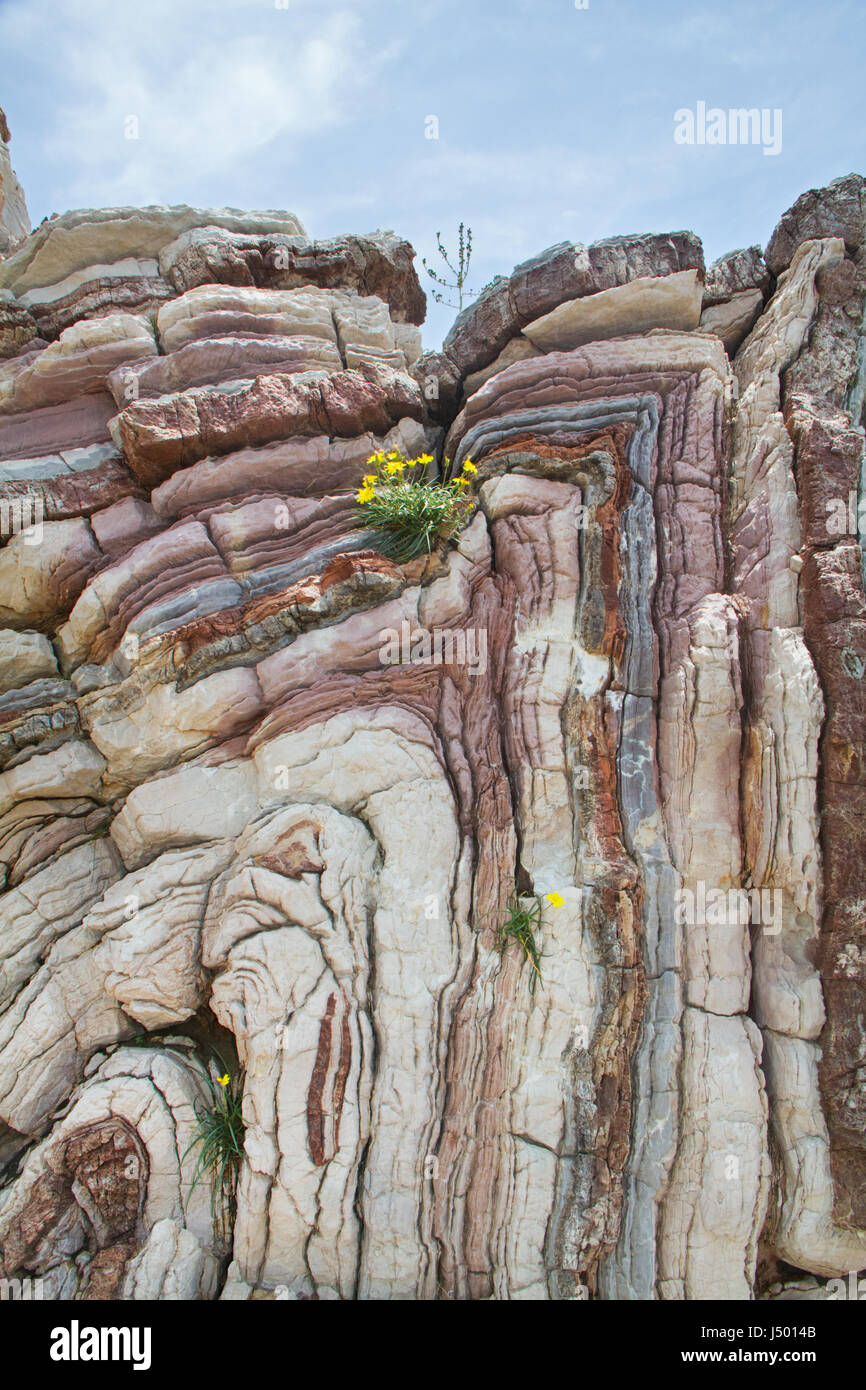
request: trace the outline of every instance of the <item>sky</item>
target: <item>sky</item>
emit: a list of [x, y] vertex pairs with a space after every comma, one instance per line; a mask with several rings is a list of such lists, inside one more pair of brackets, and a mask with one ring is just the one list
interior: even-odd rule
[[[866, 0], [448, 0], [0, 0], [0, 100], [12, 132], [11, 159], [26, 193], [32, 222], [68, 208], [177, 203], [293, 211], [314, 238], [391, 228], [413, 243], [424, 289], [432, 288], [420, 256], [437, 266], [436, 233], [453, 249], [460, 221], [473, 229], [472, 290], [558, 241], [583, 242], [623, 233], [691, 229], [702, 238], [708, 263], [733, 248], [766, 242], [781, 215], [803, 191], [864, 167]], [[702, 104], [725, 111], [743, 107], [781, 113], [781, 152], [765, 155], [762, 144], [678, 144], [676, 114]], [[456, 313], [428, 298], [425, 347], [439, 346]]]

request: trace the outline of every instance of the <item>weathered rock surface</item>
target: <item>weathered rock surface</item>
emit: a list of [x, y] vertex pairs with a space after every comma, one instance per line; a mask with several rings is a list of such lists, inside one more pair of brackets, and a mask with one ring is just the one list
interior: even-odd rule
[[310, 243], [301, 237], [276, 234], [265, 237], [206, 227], [187, 232], [160, 252], [159, 269], [179, 293], [206, 283], [255, 286], [282, 289], [310, 286], [355, 290], [361, 296], [376, 296], [388, 305], [394, 323], [422, 324], [427, 304], [413, 265], [414, 251], [409, 243], [388, 232], [362, 237], [353, 235]]
[[69, 276], [95, 266], [116, 265], [131, 257], [154, 260], [163, 249], [183, 233], [198, 227], [218, 227], [237, 232], [263, 231], [302, 236], [305, 231], [295, 215], [285, 212], [244, 212], [234, 209], [199, 210], [184, 206], [170, 208], [153, 206], [145, 208], [116, 208], [97, 210], [75, 210], [48, 219], [27, 238], [27, 243], [0, 265], [0, 284], [19, 295], [42, 287], [58, 285]]
[[697, 328], [700, 318], [703, 286], [696, 271], [686, 271], [663, 277], [641, 277], [619, 286], [559, 306], [548, 314], [527, 324], [523, 332], [533, 346], [545, 352], [578, 347], [585, 343], [646, 332], [654, 329], [687, 330]]
[[586, 247], [576, 243], [561, 243], [517, 267], [510, 278], [499, 277], [469, 306], [461, 312], [445, 340], [443, 350], [464, 376], [489, 364], [525, 325], [544, 316], [566, 302], [591, 296], [640, 279], [659, 278], [694, 270], [703, 285], [704, 263], [701, 242], [690, 232], [678, 232], [666, 236], [650, 235], [608, 239]]
[[720, 304], [736, 295], [749, 291], [759, 290], [763, 293], [768, 291], [771, 277], [760, 247], [755, 246], [730, 252], [712, 264], [707, 271], [703, 299], [704, 307]]
[[782, 218], [765, 250], [765, 261], [771, 272], [777, 276], [790, 265], [797, 247], [804, 241], [839, 236], [845, 243], [847, 252], [857, 257], [862, 251], [866, 218], [866, 194], [863, 177], [858, 174], [851, 174], [834, 181], [825, 188], [805, 192]]
[[35, 320], [24, 305], [8, 291], [0, 290], [0, 360], [16, 356], [25, 348], [45, 346], [43, 340], [37, 337], [37, 329]]
[[30, 234], [30, 220], [23, 191], [11, 164], [9, 149], [10, 133], [4, 112], [0, 109], [0, 256], [7, 255]]
[[328, 376], [325, 372], [303, 373], [297, 382], [290, 376], [262, 376], [213, 388], [202, 388], [129, 405], [117, 418], [117, 438], [135, 476], [151, 488], [179, 469], [215, 454], [225, 454], [246, 445], [258, 445], [298, 436], [352, 437], [368, 431], [385, 433], [402, 418], [419, 420], [423, 412], [423, 400], [415, 382], [403, 372], [363, 363], [360, 367]]
[[121, 363], [136, 360], [156, 352], [156, 342], [151, 328], [139, 318], [118, 313], [72, 326], [61, 334], [58, 340], [43, 349], [22, 354], [0, 368], [0, 415], [10, 415], [48, 405], [53, 405], [105, 389], [109, 373]]
[[730, 357], [732, 357], [758, 319], [764, 302], [764, 296], [760, 289], [747, 289], [733, 294], [730, 299], [713, 304], [703, 309], [700, 319], [700, 328], [721, 338]]
[[[409, 245], [390, 233], [311, 242], [292, 215], [149, 208], [66, 214], [41, 226], [0, 269], [0, 955], [0, 1278], [36, 1274], [61, 1299], [811, 1299], [866, 1264], [866, 870], [866, 593], [864, 589], [864, 180], [854, 176], [798, 199], [767, 247], [732, 252], [705, 272], [701, 243], [689, 232], [556, 245], [497, 280], [458, 319], [441, 352], [420, 353], [422, 302]], [[382, 557], [352, 495], [378, 449], [474, 461], [472, 507], [456, 540], [405, 566]], [[231, 1194], [193, 1185], [195, 1120], [213, 1104], [225, 1070], [243, 1094], [243, 1156]], [[497, 938], [510, 894], [541, 901], [541, 979]]]

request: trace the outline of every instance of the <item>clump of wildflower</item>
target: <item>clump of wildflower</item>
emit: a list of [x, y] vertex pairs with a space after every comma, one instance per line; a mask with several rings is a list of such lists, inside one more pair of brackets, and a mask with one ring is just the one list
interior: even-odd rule
[[[497, 929], [497, 945], [501, 955], [513, 943], [517, 942], [533, 972], [530, 987], [533, 992], [538, 981], [542, 980], [541, 963], [541, 951], [537, 936], [542, 926], [543, 902], [541, 896], [520, 897], [516, 889], [508, 896], [506, 906], [507, 916]], [[563, 907], [565, 900], [562, 895], [555, 891], [544, 895], [544, 900], [555, 908]]]
[[425, 481], [425, 474], [434, 460], [428, 453], [409, 459], [396, 450], [380, 451], [370, 456], [367, 462], [368, 470], [356, 495], [359, 506], [358, 521], [381, 534], [378, 546], [381, 553], [400, 563], [405, 563], [455, 535], [472, 506], [468, 493], [472, 477], [477, 471], [470, 458], [465, 461], [459, 477], [447, 478], [450, 460], [445, 460], [445, 481]]
[[207, 1174], [211, 1181], [211, 1203], [214, 1214], [220, 1209], [223, 1215], [232, 1208], [237, 1174], [244, 1152], [244, 1124], [242, 1114], [242, 1082], [239, 1077], [233, 1082], [230, 1073], [216, 1074], [216, 1068], [210, 1073], [211, 1103], [203, 1109], [196, 1105], [196, 1121], [192, 1138], [183, 1155], [184, 1161], [191, 1150], [199, 1150], [187, 1199], [187, 1203], [201, 1179]]

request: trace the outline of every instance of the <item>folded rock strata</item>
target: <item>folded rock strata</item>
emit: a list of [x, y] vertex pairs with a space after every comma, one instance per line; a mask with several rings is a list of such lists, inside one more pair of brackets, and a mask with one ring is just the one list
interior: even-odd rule
[[[863, 874], [866, 635], [863, 546], [866, 182], [854, 175], [799, 199], [770, 241], [706, 264], [691, 232], [559, 244], [498, 279], [458, 319], [439, 353], [420, 353], [424, 302], [408, 244], [389, 232], [312, 242], [292, 214], [155, 208], [70, 213], [49, 220], [0, 262], [0, 1246], [0, 1277], [42, 1277], [54, 1298], [733, 1299], [823, 1296], [823, 1281], [866, 1266], [866, 932]], [[403, 566], [383, 557], [353, 498], [373, 451], [474, 461], [472, 506], [455, 541]], [[242, 1087], [245, 1149], [232, 1199], [193, 1182], [195, 1123], [214, 1100], [216, 1055]], [[541, 980], [497, 938], [511, 893], [543, 899]]]

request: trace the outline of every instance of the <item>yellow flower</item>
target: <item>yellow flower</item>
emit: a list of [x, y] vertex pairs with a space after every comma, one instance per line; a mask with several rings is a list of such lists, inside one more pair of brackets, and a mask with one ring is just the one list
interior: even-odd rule
[[457, 486], [462, 487], [470, 487], [470, 480], [468, 477], [460, 476], [455, 480]]
[[545, 895], [546, 899], [553, 907], [558, 908], [562, 907], [566, 900], [557, 892], [553, 892]]
[[367, 486], [361, 488], [357, 494], [357, 501], [362, 504], [369, 502], [375, 497], [375, 491], [373, 487]]
[[378, 480], [377, 475], [373, 474], [365, 475], [363, 479], [363, 487], [366, 489], [371, 489], [375, 487]]
[[477, 473], [477, 469], [470, 459], [466, 459], [463, 465], [463, 469], [464, 473], [471, 474]]
[[224, 1076], [217, 1078], [220, 1085], [225, 1088], [229, 1085], [230, 1079], [229, 1075], [227, 1072]]
[[426, 465], [433, 462], [433, 457], [428, 454], [423, 454], [414, 461], [414, 463]]
[[380, 451], [379, 452], [370, 456], [367, 461], [368, 464], [382, 464], [385, 460], [384, 452]]
[[388, 462], [386, 465], [387, 471], [390, 476], [401, 473], [405, 465], [401, 459], [400, 461]]

